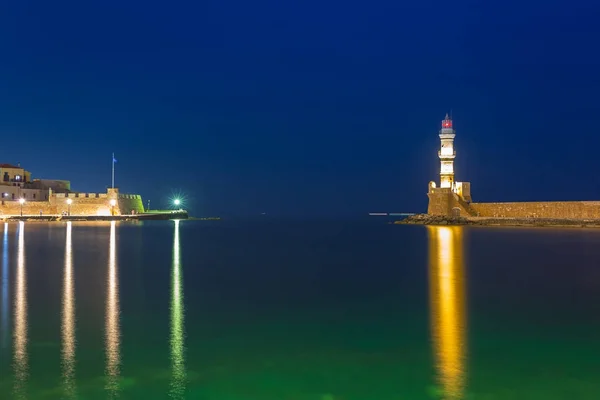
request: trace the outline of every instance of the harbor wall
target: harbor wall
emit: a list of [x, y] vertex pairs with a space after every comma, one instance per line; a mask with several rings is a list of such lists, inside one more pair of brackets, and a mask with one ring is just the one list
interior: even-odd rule
[[471, 203], [470, 205], [480, 217], [519, 218], [529, 218], [584, 219], [600, 219], [600, 201], [568, 201], [566, 202], [518, 202], [496, 203]]
[[540, 218], [563, 219], [600, 219], [600, 201], [569, 201], [547, 202], [506, 202], [484, 203], [469, 203], [447, 188], [430, 188], [428, 195], [429, 199], [427, 214], [432, 215], [445, 216], [513, 218]]

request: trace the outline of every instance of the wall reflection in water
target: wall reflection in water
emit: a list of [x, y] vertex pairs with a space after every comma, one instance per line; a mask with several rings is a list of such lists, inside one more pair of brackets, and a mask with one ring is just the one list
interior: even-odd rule
[[183, 272], [181, 267], [179, 225], [180, 221], [176, 220], [174, 223], [174, 237], [173, 250], [172, 273], [171, 308], [171, 332], [170, 341], [172, 370], [171, 393], [171, 398], [181, 399], [185, 398], [186, 379], [185, 358], [185, 337], [184, 314]]
[[75, 373], [75, 359], [76, 342], [75, 327], [76, 323], [75, 312], [75, 295], [74, 290], [75, 278], [73, 269], [72, 250], [72, 223], [68, 221], [66, 227], [66, 233], [65, 256], [63, 278], [62, 313], [61, 329], [62, 339], [62, 362], [64, 393], [66, 398], [73, 399], [77, 398], [76, 394]]
[[465, 275], [465, 268], [463, 258], [463, 227], [453, 227], [428, 226], [429, 244], [429, 270], [430, 304], [433, 342], [438, 380], [444, 399], [462, 399], [465, 383], [466, 332]]
[[116, 222], [111, 220], [110, 230], [108, 271], [105, 327], [106, 364], [106, 389], [113, 398], [117, 397], [119, 390], [120, 368], [120, 321], [119, 298], [119, 290], [118, 269], [116, 257]]
[[14, 384], [15, 398], [26, 398], [26, 385], [28, 373], [28, 356], [27, 347], [28, 343], [27, 298], [27, 280], [25, 262], [24, 235], [24, 222], [20, 221], [18, 228], [18, 239], [17, 264], [15, 288], [14, 311], [14, 333], [13, 337], [14, 353], [14, 376], [15, 380]]
[[3, 242], [2, 263], [1, 286], [1, 298], [0, 321], [0, 348], [4, 349], [8, 346], [9, 326], [9, 283], [8, 240], [8, 223], [4, 223], [4, 233]]

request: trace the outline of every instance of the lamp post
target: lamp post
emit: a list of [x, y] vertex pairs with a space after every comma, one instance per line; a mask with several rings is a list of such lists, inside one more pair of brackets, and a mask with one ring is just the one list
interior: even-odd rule
[[23, 215], [23, 204], [25, 203], [25, 199], [24, 198], [20, 198], [19, 200], [20, 206], [20, 214], [22, 218]]
[[115, 216], [114, 215], [114, 208], [116, 204], [116, 200], [115, 199], [111, 199], [110, 201], [111, 209], [111, 215]]
[[68, 216], [72, 215], [71, 214], [71, 205], [73, 201], [73, 200], [69, 198], [66, 202], [67, 202], [68, 208]]

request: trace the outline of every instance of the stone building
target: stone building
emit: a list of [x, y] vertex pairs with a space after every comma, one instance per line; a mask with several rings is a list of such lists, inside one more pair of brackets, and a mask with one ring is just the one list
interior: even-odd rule
[[70, 191], [70, 181], [59, 180], [37, 179], [32, 180], [30, 172], [21, 167], [19, 163], [17, 166], [10, 164], [0, 164], [0, 199], [2, 202], [9, 201], [18, 201], [21, 199], [28, 201], [49, 201], [51, 191], [62, 193]]
[[31, 181], [31, 173], [23, 168], [19, 164], [16, 166], [9, 164], [0, 164], [0, 181], [6, 184], [7, 183], [15, 184], [16, 185]]

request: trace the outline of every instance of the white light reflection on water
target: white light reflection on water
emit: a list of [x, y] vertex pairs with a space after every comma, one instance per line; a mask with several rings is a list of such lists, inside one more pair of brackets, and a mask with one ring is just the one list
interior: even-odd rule
[[61, 330], [62, 336], [62, 359], [63, 383], [64, 393], [67, 399], [76, 399], [75, 366], [76, 360], [75, 356], [76, 346], [76, 339], [75, 328], [76, 324], [75, 311], [75, 301], [74, 284], [75, 278], [73, 269], [72, 252], [72, 223], [68, 221], [66, 227], [66, 234], [65, 255], [63, 279], [62, 318]]
[[3, 249], [2, 260], [2, 269], [1, 284], [2, 302], [0, 312], [1, 315], [0, 320], [0, 348], [6, 348], [8, 344], [9, 318], [9, 276], [8, 231], [8, 223], [4, 223]]
[[463, 398], [465, 382], [465, 359], [466, 355], [465, 342], [466, 321], [465, 298], [465, 268], [463, 258], [463, 231], [461, 227], [444, 227], [428, 226], [429, 240], [429, 272], [431, 316], [434, 350], [439, 383], [443, 392], [441, 397], [446, 400], [457, 400]]
[[180, 247], [180, 239], [179, 232], [180, 220], [174, 221], [174, 235], [173, 250], [172, 273], [171, 308], [171, 333], [170, 338], [171, 358], [172, 372], [170, 396], [175, 399], [184, 399], [186, 387], [185, 347], [184, 304], [183, 281], [183, 273], [181, 268]]
[[118, 397], [119, 391], [120, 369], [120, 321], [119, 298], [119, 289], [118, 268], [116, 258], [116, 221], [111, 221], [110, 229], [109, 254], [107, 289], [105, 332], [106, 338], [106, 389], [112, 398]]
[[27, 348], [28, 342], [27, 299], [27, 280], [25, 265], [24, 232], [24, 222], [20, 220], [18, 230], [18, 244], [15, 298], [14, 303], [14, 332], [13, 336], [14, 354], [13, 360], [14, 364], [14, 385], [15, 399], [26, 399], [26, 388], [28, 373], [28, 357]]

